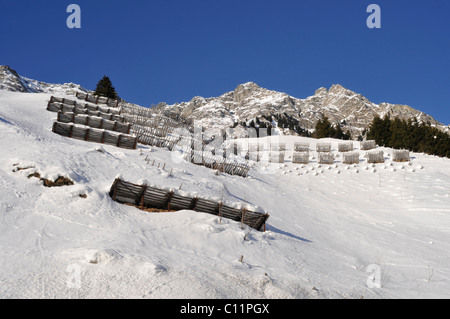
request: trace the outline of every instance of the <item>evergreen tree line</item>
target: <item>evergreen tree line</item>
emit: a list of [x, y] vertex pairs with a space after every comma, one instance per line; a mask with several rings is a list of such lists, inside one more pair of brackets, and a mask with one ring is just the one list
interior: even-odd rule
[[414, 152], [418, 152], [450, 158], [450, 135], [442, 131], [428, 123], [419, 123], [417, 119], [402, 120], [398, 118], [391, 119], [388, 115], [382, 119], [378, 116], [373, 119], [366, 136], [370, 140], [374, 140], [378, 145], [398, 149], [407, 149]]
[[324, 118], [319, 120], [316, 124], [314, 134], [313, 132], [312, 137], [317, 138], [324, 138], [328, 137], [337, 139], [348, 140], [352, 137], [349, 131], [348, 130], [345, 134], [342, 130], [342, 129], [339, 124], [334, 127], [326, 116]]

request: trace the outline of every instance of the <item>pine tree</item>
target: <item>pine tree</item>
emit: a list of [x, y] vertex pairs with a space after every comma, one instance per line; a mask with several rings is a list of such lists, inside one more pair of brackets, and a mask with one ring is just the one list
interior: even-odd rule
[[97, 84], [97, 86], [94, 94], [97, 95], [107, 97], [113, 99], [117, 99], [117, 94], [115, 89], [111, 81], [108, 76], [103, 76], [103, 77]]
[[314, 137], [316, 138], [320, 138], [331, 137], [335, 135], [336, 131], [332, 126], [328, 118], [325, 116], [324, 118], [318, 121], [315, 128]]

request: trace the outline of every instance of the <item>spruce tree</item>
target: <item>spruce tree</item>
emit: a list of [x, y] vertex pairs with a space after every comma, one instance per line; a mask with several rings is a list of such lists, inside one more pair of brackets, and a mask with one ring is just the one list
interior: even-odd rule
[[332, 126], [332, 125], [327, 117], [325, 116], [324, 118], [318, 121], [315, 128], [314, 137], [317, 138], [333, 137], [336, 133], [336, 131]]
[[97, 84], [97, 86], [94, 94], [97, 95], [107, 97], [113, 99], [117, 99], [117, 94], [115, 89], [111, 81], [108, 76], [105, 75]]

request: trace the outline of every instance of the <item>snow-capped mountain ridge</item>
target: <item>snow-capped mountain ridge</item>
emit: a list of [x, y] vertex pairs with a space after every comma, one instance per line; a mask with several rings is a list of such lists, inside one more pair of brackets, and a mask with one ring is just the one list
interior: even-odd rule
[[302, 128], [313, 129], [318, 120], [326, 116], [334, 123], [340, 123], [344, 128], [354, 132], [359, 132], [369, 126], [374, 117], [378, 115], [382, 117], [387, 114], [393, 117], [398, 117], [402, 119], [411, 119], [415, 117], [420, 121], [429, 122], [434, 125], [443, 126], [431, 116], [406, 105], [383, 103], [377, 104], [370, 101], [362, 95], [345, 88], [338, 84], [332, 85], [329, 89], [322, 87], [316, 90], [315, 94], [304, 99], [297, 98], [284, 93], [265, 89], [252, 82], [248, 82], [237, 86], [235, 90], [226, 93], [218, 97], [205, 98], [196, 96], [189, 102], [176, 103], [172, 105], [160, 104], [160, 106], [185, 118], [200, 121], [207, 127], [215, 127], [232, 126], [234, 122], [251, 121], [263, 117], [276, 116], [288, 118], [297, 122]]
[[[329, 89], [321, 87], [315, 91], [314, 95], [304, 98], [297, 98], [285, 93], [263, 88], [252, 81], [238, 85], [234, 90], [225, 93], [218, 97], [207, 97], [195, 96], [188, 102], [177, 103], [170, 105], [163, 103], [158, 103], [158, 109], [166, 113], [180, 117], [192, 122], [201, 123], [204, 127], [227, 128], [243, 122], [248, 123], [252, 120], [269, 121], [275, 117], [286, 120], [304, 129], [313, 130], [317, 121], [326, 115], [333, 124], [339, 123], [344, 131], [350, 131], [354, 137], [358, 136], [362, 130], [367, 129], [375, 116], [382, 117], [386, 115], [403, 119], [411, 119], [416, 118], [420, 121], [427, 122], [440, 127], [445, 131], [446, 127], [431, 116], [406, 105], [383, 103], [377, 104], [370, 101], [365, 97], [346, 88], [339, 84], [332, 85]], [[58, 84], [50, 84], [21, 76], [14, 70], [7, 66], [0, 66], [0, 90], [19, 92], [42, 93], [73, 95], [77, 92], [92, 92], [76, 84], [72, 83]], [[293, 133], [286, 129], [286, 134]], [[276, 119], [273, 124], [277, 125]]]
[[86, 93], [90, 91], [77, 84], [72, 83], [56, 84], [52, 84], [27, 78], [20, 75], [14, 70], [8, 66], [4, 65], [0, 65], [0, 89], [3, 90], [15, 92], [36, 93], [48, 93], [52, 94], [75, 95], [76, 92], [82, 92]]

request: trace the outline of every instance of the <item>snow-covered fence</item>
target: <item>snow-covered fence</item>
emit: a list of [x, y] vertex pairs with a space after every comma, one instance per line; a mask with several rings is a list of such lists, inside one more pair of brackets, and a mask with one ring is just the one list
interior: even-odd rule
[[73, 123], [64, 123], [56, 121], [53, 125], [52, 130], [53, 132], [62, 136], [93, 142], [102, 143], [112, 145], [123, 148], [132, 149], [136, 149], [137, 145], [137, 138], [133, 136], [116, 132], [114, 132], [102, 129], [97, 129], [84, 126], [79, 126]]
[[106, 97], [95, 95], [85, 93], [77, 92], [76, 93], [76, 97], [87, 102], [89, 102], [97, 104], [104, 104], [109, 106], [110, 107], [118, 107], [119, 105], [119, 101], [115, 99], [111, 99]]
[[360, 144], [360, 149], [363, 150], [368, 150], [375, 149], [376, 147], [376, 142], [373, 140], [367, 140], [365, 141], [361, 141]]
[[283, 152], [270, 152], [269, 155], [269, 162], [272, 163], [284, 163], [285, 159], [285, 153]]
[[305, 143], [295, 142], [294, 145], [294, 152], [309, 152], [309, 143]]
[[269, 217], [269, 215], [248, 210], [245, 208], [240, 209], [227, 206], [220, 202], [213, 201], [209, 199], [198, 197], [190, 197], [181, 195], [172, 190], [166, 190], [146, 185], [139, 185], [127, 182], [117, 178], [111, 187], [109, 194], [113, 200], [122, 203], [134, 205], [142, 209], [146, 208], [150, 208], [173, 211], [184, 210], [193, 210], [198, 212], [207, 213], [240, 222], [258, 230], [265, 230], [265, 224]]
[[270, 150], [276, 152], [282, 152], [286, 151], [286, 143], [271, 143], [270, 146]]
[[343, 154], [343, 163], [346, 164], [359, 164], [359, 156], [360, 156], [359, 152], [347, 152]]
[[316, 151], [319, 152], [331, 152], [331, 143], [317, 143], [316, 146]]
[[366, 154], [367, 156], [367, 162], [370, 163], [383, 163], [385, 162], [383, 150], [377, 150], [375, 151], [371, 151]]
[[183, 159], [194, 164], [204, 166], [208, 168], [217, 170], [231, 175], [235, 175], [243, 177], [247, 177], [249, 172], [250, 168], [247, 164], [242, 163], [234, 162], [223, 157], [223, 155], [214, 155], [210, 152], [195, 150], [189, 148], [184, 150], [183, 151]]
[[58, 112], [57, 121], [64, 123], [73, 123], [88, 126], [94, 128], [103, 129], [112, 131], [116, 131], [121, 133], [130, 134], [131, 125], [128, 123], [123, 123], [116, 121], [112, 121], [99, 117], [89, 116], [84, 114], [66, 113]]
[[409, 162], [410, 160], [410, 154], [409, 150], [395, 150], [394, 148], [393, 153], [393, 155], [392, 160], [396, 162]]
[[333, 164], [334, 162], [334, 155], [330, 152], [320, 152], [318, 156], [319, 157], [318, 162], [320, 164]]
[[343, 143], [338, 143], [338, 151], [341, 152], [349, 152], [353, 150], [353, 143], [351, 142], [347, 142]]
[[309, 162], [309, 151], [305, 151], [301, 152], [294, 152], [293, 155], [292, 163], [297, 164], [308, 164]]
[[121, 122], [125, 122], [124, 116], [120, 115], [120, 110], [107, 107], [97, 106], [99, 105], [81, 104], [68, 99], [53, 97], [53, 95], [47, 105], [47, 110], [51, 112], [57, 112], [81, 114], [85, 114], [91, 116], [98, 116], [108, 120], [116, 121]]
[[262, 143], [248, 143], [248, 151], [251, 153], [256, 152], [260, 152], [264, 151], [264, 144]]

